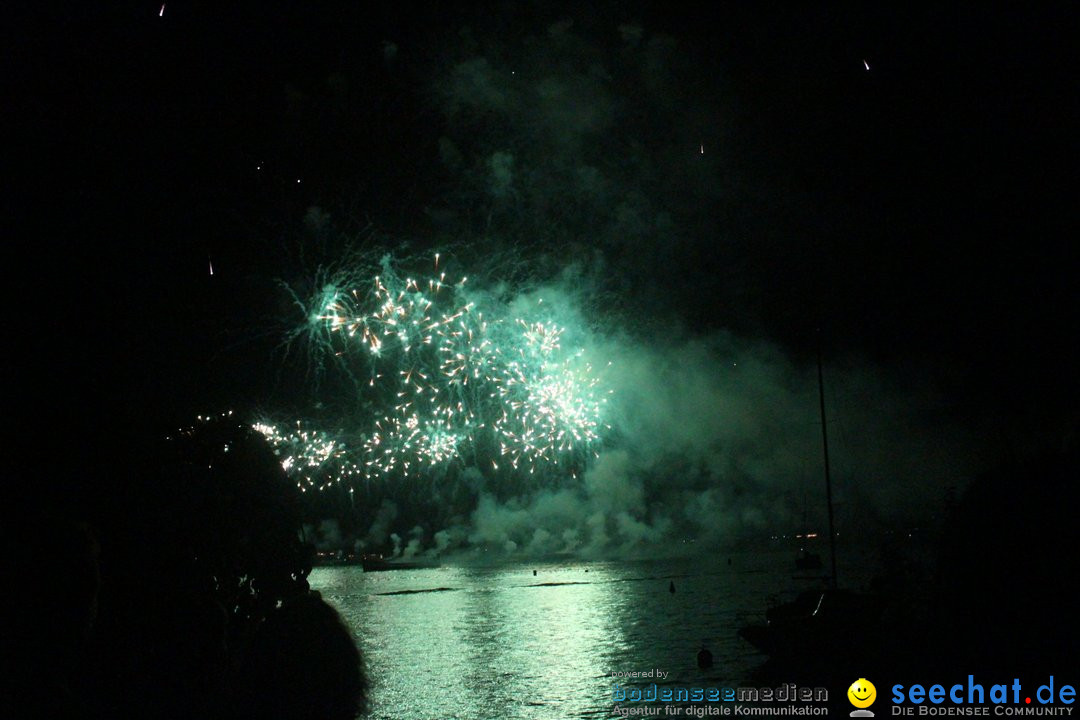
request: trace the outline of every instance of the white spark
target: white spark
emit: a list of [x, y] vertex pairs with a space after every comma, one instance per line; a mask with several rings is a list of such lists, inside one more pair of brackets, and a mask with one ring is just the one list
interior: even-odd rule
[[866, 71], [870, 71], [870, 67], [867, 61], [864, 59], [863, 61]]

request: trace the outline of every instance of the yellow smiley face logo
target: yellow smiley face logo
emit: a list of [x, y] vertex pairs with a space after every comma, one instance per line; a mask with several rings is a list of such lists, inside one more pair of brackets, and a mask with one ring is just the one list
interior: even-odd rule
[[849, 700], [854, 707], [859, 708], [866, 708], [873, 704], [876, 698], [876, 689], [874, 685], [864, 678], [860, 678], [849, 687], [847, 694]]

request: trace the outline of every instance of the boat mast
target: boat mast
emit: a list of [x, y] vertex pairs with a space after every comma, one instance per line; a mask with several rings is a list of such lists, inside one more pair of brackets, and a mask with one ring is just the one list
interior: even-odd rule
[[829, 461], [828, 443], [822, 363], [822, 354], [819, 333], [819, 339], [817, 357], [817, 364], [822, 435], [823, 441], [825, 480], [828, 511], [828, 525], [831, 566], [831, 574], [830, 583], [833, 588], [837, 587], [834, 517], [831, 488], [831, 479]]

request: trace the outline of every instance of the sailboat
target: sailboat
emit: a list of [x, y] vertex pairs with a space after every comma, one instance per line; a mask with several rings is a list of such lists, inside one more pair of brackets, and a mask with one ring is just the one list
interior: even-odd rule
[[[861, 623], [873, 621], [879, 613], [877, 604], [865, 596], [839, 587], [837, 580], [834, 514], [833, 509], [822, 359], [820, 348], [817, 357], [817, 367], [826, 497], [828, 516], [830, 571], [824, 588], [805, 590], [792, 601], [769, 608], [766, 612], [766, 623], [746, 626], [739, 630], [739, 635], [772, 657], [781, 656], [790, 659], [804, 659], [811, 656], [820, 656], [836, 643], [837, 638], [847, 637], [844, 628], [863, 627]], [[802, 562], [821, 566], [821, 557], [811, 553]], [[798, 570], [800, 560], [796, 558]]]

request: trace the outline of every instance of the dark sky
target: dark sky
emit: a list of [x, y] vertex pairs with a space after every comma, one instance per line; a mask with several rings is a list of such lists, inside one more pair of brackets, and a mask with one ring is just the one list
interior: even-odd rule
[[[571, 18], [577, 56], [618, 64], [620, 25], [635, 25], [649, 38], [672, 37], [667, 93], [636, 102], [632, 78], [612, 72], [613, 128], [626, 127], [655, 165], [637, 187], [679, 230], [669, 263], [680, 274], [651, 288], [693, 333], [727, 328], [776, 343], [798, 358], [812, 354], [820, 326], [827, 351], [867, 358], [901, 375], [918, 375], [943, 392], [960, 418], [997, 417], [999, 426], [1054, 442], [1075, 425], [1077, 305], [1073, 198], [1078, 94], [1065, 49], [1077, 33], [1076, 10], [976, 10], [943, 3], [914, 9], [908, 4], [745, 3], [735, 7], [657, 3], [484, 3], [463, 10], [455, 3], [176, 2], [159, 18], [160, 2], [50, 3], [10, 22], [3, 52], [6, 177], [4, 262], [9, 324], [5, 366], [16, 413], [47, 407], [43, 428], [94, 427], [99, 415], [173, 422], [196, 412], [263, 403], [278, 372], [272, 354], [284, 307], [272, 280], [292, 273], [309, 206], [326, 208], [342, 231], [367, 227], [423, 245], [426, 237], [470, 233], [468, 183], [440, 162], [440, 137], [480, 152], [506, 143], [528, 158], [529, 135], [481, 118], [452, 116], [439, 89], [454, 65], [479, 54], [501, 68], [554, 54], [541, 46], [551, 24]], [[638, 178], [617, 163], [616, 140], [607, 132], [574, 150], [584, 156], [602, 147], [606, 160], [593, 159], [629, 188]], [[671, 149], [683, 142], [693, 163], [699, 137], [706, 146], [709, 170], [672, 170]], [[615, 272], [634, 276], [632, 264], [609, 246], [601, 247]], [[559, 224], [578, 246], [589, 245], [592, 227]], [[438, 211], [452, 209], [452, 230]], [[598, 237], [614, 232], [598, 220]]]

